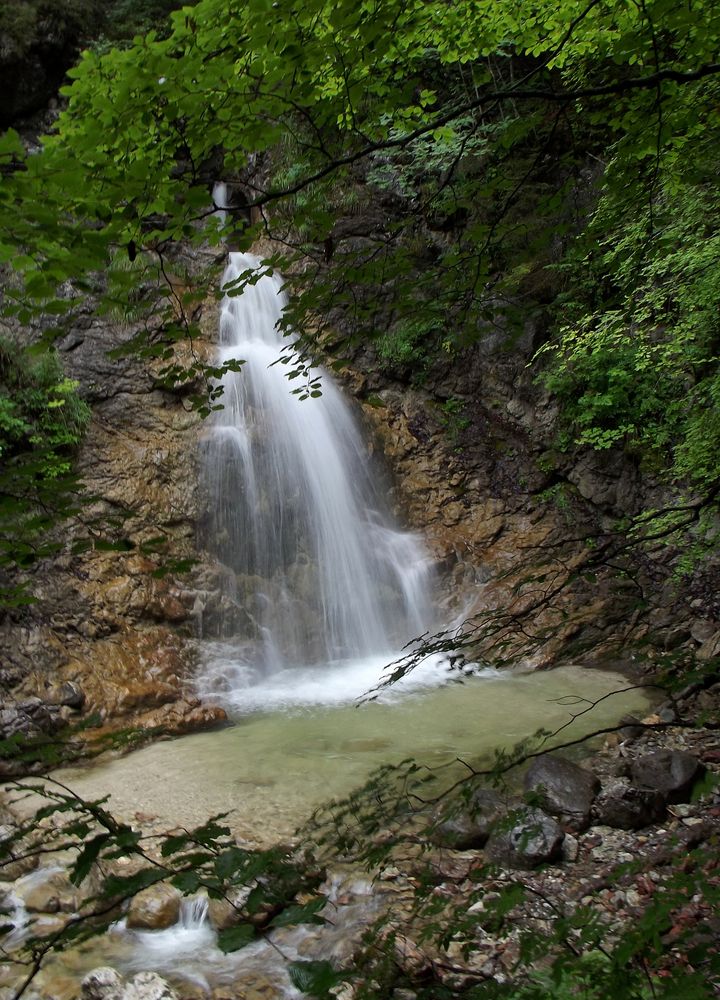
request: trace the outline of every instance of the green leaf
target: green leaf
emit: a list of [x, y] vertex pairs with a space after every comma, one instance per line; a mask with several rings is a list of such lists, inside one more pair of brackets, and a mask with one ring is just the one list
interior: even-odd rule
[[110, 842], [112, 836], [108, 833], [103, 833], [97, 835], [87, 842], [85, 844], [72, 867], [71, 874], [71, 881], [76, 885], [80, 885], [89, 873], [92, 866], [97, 859], [103, 847]]
[[322, 960], [323, 961], [298, 961], [290, 963], [288, 967], [288, 973], [291, 981], [296, 988], [320, 1000], [332, 1000], [332, 996], [329, 991], [349, 979], [350, 975], [346, 972], [337, 972], [330, 962]]
[[241, 925], [220, 930], [218, 934], [218, 946], [225, 954], [239, 950], [248, 945], [257, 938], [254, 927], [249, 924], [239, 924]]
[[324, 924], [325, 920], [319, 914], [326, 904], [326, 897], [320, 897], [302, 905], [292, 905], [285, 908], [272, 919], [271, 926], [275, 927], [288, 926], [305, 923]]

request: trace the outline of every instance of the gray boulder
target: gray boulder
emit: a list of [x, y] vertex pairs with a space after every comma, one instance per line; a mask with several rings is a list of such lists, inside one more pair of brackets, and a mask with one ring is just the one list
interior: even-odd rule
[[662, 819], [665, 813], [665, 798], [662, 793], [655, 790], [637, 787], [622, 779], [615, 779], [601, 790], [594, 803], [593, 812], [596, 821], [600, 824], [619, 829], [639, 829]]
[[533, 760], [525, 776], [524, 783], [525, 790], [539, 795], [543, 809], [560, 819], [564, 826], [573, 831], [580, 831], [586, 829], [590, 822], [592, 805], [601, 783], [595, 774], [560, 756], [545, 754]]
[[483, 847], [487, 841], [494, 826], [506, 811], [505, 802], [499, 794], [487, 789], [477, 789], [468, 801], [448, 812], [446, 807], [439, 809], [435, 815], [435, 824], [430, 835], [430, 840], [437, 845], [459, 850], [471, 850]]
[[490, 860], [511, 868], [532, 869], [544, 863], [558, 859], [561, 855], [564, 834], [558, 823], [540, 809], [524, 807], [510, 813], [506, 820], [497, 825], [490, 837], [486, 846], [486, 854]]
[[692, 754], [683, 751], [661, 750], [660, 751], [637, 758], [631, 762], [631, 778], [636, 785], [662, 793], [666, 801], [673, 803], [689, 802], [694, 784], [702, 773], [703, 769], [700, 763]]

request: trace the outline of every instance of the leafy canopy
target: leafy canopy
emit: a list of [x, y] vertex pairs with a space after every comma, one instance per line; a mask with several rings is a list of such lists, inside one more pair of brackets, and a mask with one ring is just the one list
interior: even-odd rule
[[[717, 200], [711, 187], [716, 166], [720, 12], [712, 2], [597, 0], [467, 2], [280, 0], [205, 0], [172, 14], [169, 33], [140, 35], [127, 49], [84, 53], [65, 92], [67, 107], [38, 155], [28, 156], [12, 130], [0, 140], [0, 258], [16, 272], [20, 282], [5, 291], [4, 308], [25, 323], [36, 313], [68, 315], [99, 272], [107, 273], [102, 306], [129, 317], [156, 315], [161, 321], [135, 340], [134, 348], [164, 359], [169, 383], [183, 376], [175, 358], [176, 342], [195, 333], [192, 308], [214, 275], [189, 274], [175, 254], [179, 245], [217, 243], [223, 230], [245, 249], [261, 229], [278, 240], [268, 266], [291, 270], [300, 255], [304, 262], [288, 324], [312, 316], [314, 333], [285, 358], [294, 372], [341, 309], [350, 310], [358, 337], [383, 335], [386, 357], [407, 359], [426, 350], [452, 351], [486, 333], [510, 301], [526, 312], [538, 304], [531, 276], [559, 265], [573, 302], [553, 343], [548, 383], [567, 403], [568, 440], [600, 448], [629, 443], [657, 454], [670, 447], [673, 475], [714, 489], [718, 435], [714, 340]], [[383, 218], [361, 239], [336, 231], [337, 214], [381, 203]], [[209, 204], [209, 184], [222, 177], [242, 191], [224, 224]], [[251, 205], [255, 226], [241, 225]], [[603, 172], [588, 170], [592, 159], [602, 161]]]
[[[345, 345], [325, 342], [342, 314], [347, 336], [377, 340], [384, 362], [427, 369], [438, 354], [450, 354], [499, 328], [504, 334], [555, 299], [555, 329], [539, 362], [563, 407], [565, 446], [628, 447], [652, 468], [712, 499], [718, 486], [717, 276], [717, 129], [719, 11], [712, 2], [618, 1], [447, 2], [203, 0], [173, 13], [167, 31], [139, 36], [123, 50], [87, 51], [70, 75], [66, 108], [39, 153], [28, 155], [13, 129], [0, 137], [0, 261], [14, 276], [3, 288], [3, 310], [23, 325], [39, 315], [53, 321], [46, 340], [58, 334], [88, 290], [98, 296], [100, 311], [145, 323], [127, 348], [158, 359], [166, 385], [219, 378], [224, 369], [185, 364], [176, 347], [199, 332], [193, 315], [216, 277], [214, 259], [199, 254], [189, 265], [187, 247], [219, 244], [223, 236], [246, 249], [260, 233], [274, 238], [265, 266], [293, 274], [294, 299], [285, 324], [301, 333], [282, 358], [302, 400], [320, 391], [305, 365], [321, 346], [343, 356]], [[209, 200], [212, 181], [229, 180], [233, 199], [225, 221]], [[219, 404], [212, 392], [193, 400], [205, 413]], [[258, 277], [248, 272], [231, 292]]]

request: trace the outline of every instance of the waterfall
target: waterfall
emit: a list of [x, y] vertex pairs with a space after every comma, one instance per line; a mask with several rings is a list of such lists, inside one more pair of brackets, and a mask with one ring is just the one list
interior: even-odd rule
[[[395, 526], [383, 502], [362, 436], [350, 408], [328, 374], [320, 371], [322, 395], [300, 401], [279, 359], [284, 341], [277, 328], [286, 300], [278, 275], [265, 275], [238, 295], [226, 295], [221, 305], [219, 361], [242, 360], [242, 371], [224, 376], [223, 408], [214, 415], [203, 446], [208, 498], [207, 545], [226, 569], [236, 645], [244, 645], [247, 665], [267, 674], [286, 668], [393, 655], [404, 643], [429, 629], [431, 573], [429, 556], [416, 536]], [[227, 286], [261, 263], [251, 255], [232, 253], [222, 283]]]

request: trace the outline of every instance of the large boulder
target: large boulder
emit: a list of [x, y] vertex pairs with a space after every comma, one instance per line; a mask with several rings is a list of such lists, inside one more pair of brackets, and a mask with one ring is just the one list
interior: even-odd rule
[[163, 929], [171, 926], [178, 922], [180, 912], [181, 894], [176, 888], [165, 883], [158, 883], [138, 893], [130, 903], [127, 916], [127, 927], [135, 929]]
[[655, 790], [637, 787], [622, 779], [617, 779], [604, 786], [594, 802], [593, 813], [597, 823], [619, 829], [639, 829], [662, 819], [665, 813], [665, 799], [662, 793]]
[[436, 812], [430, 838], [433, 843], [460, 851], [477, 849], [483, 847], [487, 841], [494, 826], [506, 811], [506, 805], [503, 799], [498, 793], [485, 789], [480, 789], [473, 792], [469, 802], [448, 811], [446, 806]]
[[208, 917], [211, 924], [216, 930], [223, 930], [238, 925], [242, 920], [246, 920], [248, 915], [244, 908], [251, 891], [249, 886], [230, 888], [221, 899], [208, 899]]
[[18, 893], [22, 898], [28, 911], [38, 913], [55, 913], [62, 912], [71, 913], [78, 909], [81, 901], [81, 894], [78, 888], [71, 883], [66, 872], [49, 870], [46, 875], [42, 869], [35, 873], [27, 886], [19, 886]]
[[592, 805], [601, 783], [595, 774], [560, 756], [545, 754], [533, 760], [525, 776], [524, 785], [526, 791], [539, 795], [543, 809], [560, 819], [563, 825], [573, 831], [585, 830], [589, 824]]
[[689, 801], [695, 782], [701, 774], [703, 769], [701, 763], [691, 754], [683, 751], [662, 750], [632, 760], [630, 771], [632, 779], [635, 785], [660, 792], [669, 803], [678, 803]]
[[486, 854], [490, 860], [511, 868], [532, 869], [544, 863], [558, 859], [561, 855], [564, 833], [557, 821], [538, 808], [523, 807], [513, 812], [495, 828], [486, 846]]

